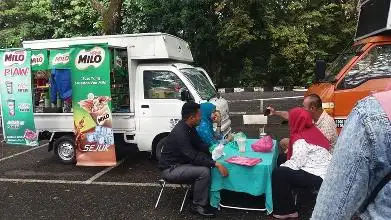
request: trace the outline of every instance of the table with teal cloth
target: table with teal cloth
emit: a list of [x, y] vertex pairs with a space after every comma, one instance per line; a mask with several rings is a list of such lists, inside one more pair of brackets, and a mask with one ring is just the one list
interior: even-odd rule
[[[259, 196], [265, 193], [265, 207], [269, 215], [273, 211], [272, 188], [271, 182], [272, 172], [276, 165], [278, 154], [277, 142], [273, 139], [273, 147], [272, 151], [267, 153], [255, 152], [252, 150], [251, 145], [257, 141], [256, 139], [247, 139], [246, 144], [246, 150], [243, 154], [239, 152], [237, 144], [235, 142], [231, 142], [225, 145], [224, 150], [225, 155], [216, 160], [221, 163], [227, 168], [229, 173], [228, 177], [222, 177], [217, 168], [212, 168], [212, 177], [210, 193], [210, 205], [217, 208], [220, 203], [220, 190], [224, 189], [237, 192], [241, 192], [250, 194], [254, 196]], [[226, 162], [225, 160], [233, 156], [243, 156], [253, 158], [261, 158], [263, 161], [252, 167], [242, 166]]]

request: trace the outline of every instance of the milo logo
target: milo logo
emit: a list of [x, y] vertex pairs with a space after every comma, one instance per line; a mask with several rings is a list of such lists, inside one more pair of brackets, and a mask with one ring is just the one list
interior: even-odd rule
[[44, 62], [44, 56], [41, 52], [41, 54], [32, 55], [31, 61], [31, 65], [33, 66], [38, 65], [38, 66], [43, 64]]
[[62, 64], [66, 64], [68, 63], [70, 58], [69, 57], [69, 53], [59, 53], [57, 54], [56, 54], [52, 61], [52, 64], [55, 65]]
[[26, 51], [22, 50], [23, 51], [13, 51], [5, 52], [4, 55], [3, 60], [4, 66], [13, 66], [11, 65], [17, 64], [22, 65], [25, 61], [27, 54], [26, 56]]
[[76, 57], [75, 64], [77, 68], [81, 70], [86, 69], [91, 66], [98, 68], [103, 62], [105, 58], [105, 51], [103, 48], [99, 47], [94, 47], [93, 49], [86, 51], [88, 50], [81, 50]]
[[108, 114], [106, 114], [97, 118], [97, 121], [99, 125], [103, 124], [104, 121], [108, 119], [109, 119], [110, 115]]

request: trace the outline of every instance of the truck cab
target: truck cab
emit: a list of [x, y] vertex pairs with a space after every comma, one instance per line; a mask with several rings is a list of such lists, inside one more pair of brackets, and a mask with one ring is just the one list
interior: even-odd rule
[[215, 85], [212, 80], [210, 76], [209, 75], [206, 70], [201, 67], [196, 67], [196, 69], [200, 71], [204, 77], [208, 79], [209, 83], [210, 82], [214, 89], [216, 89], [215, 86]]
[[[308, 90], [306, 94], [316, 93], [320, 96], [323, 103], [323, 107], [334, 119], [340, 131], [344, 124], [347, 117], [357, 102], [361, 99], [371, 94], [385, 90], [391, 83], [391, 36], [388, 31], [391, 27], [391, 20], [387, 18], [391, 16], [391, 1], [365, 1], [360, 7], [360, 13], [355, 42], [352, 46], [341, 53], [334, 62], [332, 62], [325, 70], [325, 63], [321, 61], [317, 63], [317, 68], [316, 77], [319, 81], [311, 86]], [[372, 19], [377, 16], [380, 20]], [[379, 18], [386, 18], [382, 20]]]
[[323, 107], [328, 113], [334, 117], [338, 128], [342, 128], [348, 115], [356, 103], [361, 99], [373, 93], [385, 90], [391, 82], [391, 36], [375, 36], [356, 42], [353, 46], [342, 53], [329, 67], [326, 71], [326, 77], [319, 83], [313, 85], [308, 89], [307, 94], [313, 93], [318, 94], [321, 98], [323, 103]]
[[[22, 42], [24, 47], [33, 50], [48, 50], [49, 58], [52, 51], [61, 50], [66, 51], [69, 46], [75, 44], [96, 44], [107, 43], [110, 49], [112, 58], [111, 85], [113, 121], [113, 130], [115, 134], [115, 141], [116, 147], [130, 148], [135, 147], [141, 151], [150, 151], [154, 156], [156, 147], [160, 140], [167, 136], [172, 129], [181, 118], [181, 109], [183, 104], [188, 101], [193, 101], [197, 103], [210, 102], [216, 105], [222, 116], [221, 130], [225, 136], [231, 132], [231, 122], [229, 118], [228, 102], [219, 96], [211, 83], [199, 70], [192, 66], [193, 58], [188, 43], [181, 39], [171, 35], [162, 33], [146, 33], [142, 34], [112, 35], [29, 41]], [[42, 111], [35, 111], [34, 118], [37, 131], [44, 135], [39, 136], [49, 139], [49, 150], [53, 150], [58, 159], [64, 163], [75, 163], [75, 147], [73, 133], [74, 129], [72, 112], [54, 111], [47, 107]], [[117, 75], [115, 67], [118, 63], [122, 70]], [[39, 93], [43, 88], [35, 86], [34, 91]]]

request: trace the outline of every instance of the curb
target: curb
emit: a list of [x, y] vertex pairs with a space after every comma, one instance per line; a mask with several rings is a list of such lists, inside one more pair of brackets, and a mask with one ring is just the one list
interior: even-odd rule
[[295, 86], [292, 87], [276, 86], [274, 87], [248, 87], [228, 88], [219, 88], [218, 91], [220, 93], [231, 93], [250, 92], [278, 92], [289, 91], [302, 92], [306, 92], [308, 88]]

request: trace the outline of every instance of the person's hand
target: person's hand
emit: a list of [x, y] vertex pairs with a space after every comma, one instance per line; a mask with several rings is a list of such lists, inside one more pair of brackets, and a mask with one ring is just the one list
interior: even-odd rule
[[233, 136], [230, 134], [229, 134], [226, 139], [228, 141], [226, 142], [231, 142], [233, 140]]
[[275, 108], [271, 105], [270, 105], [266, 108], [270, 110], [270, 114], [268, 115], [275, 115], [276, 113], [276, 112]]
[[224, 177], [228, 176], [228, 171], [221, 163], [217, 162], [215, 163], [215, 167], [219, 170], [220, 174]]

